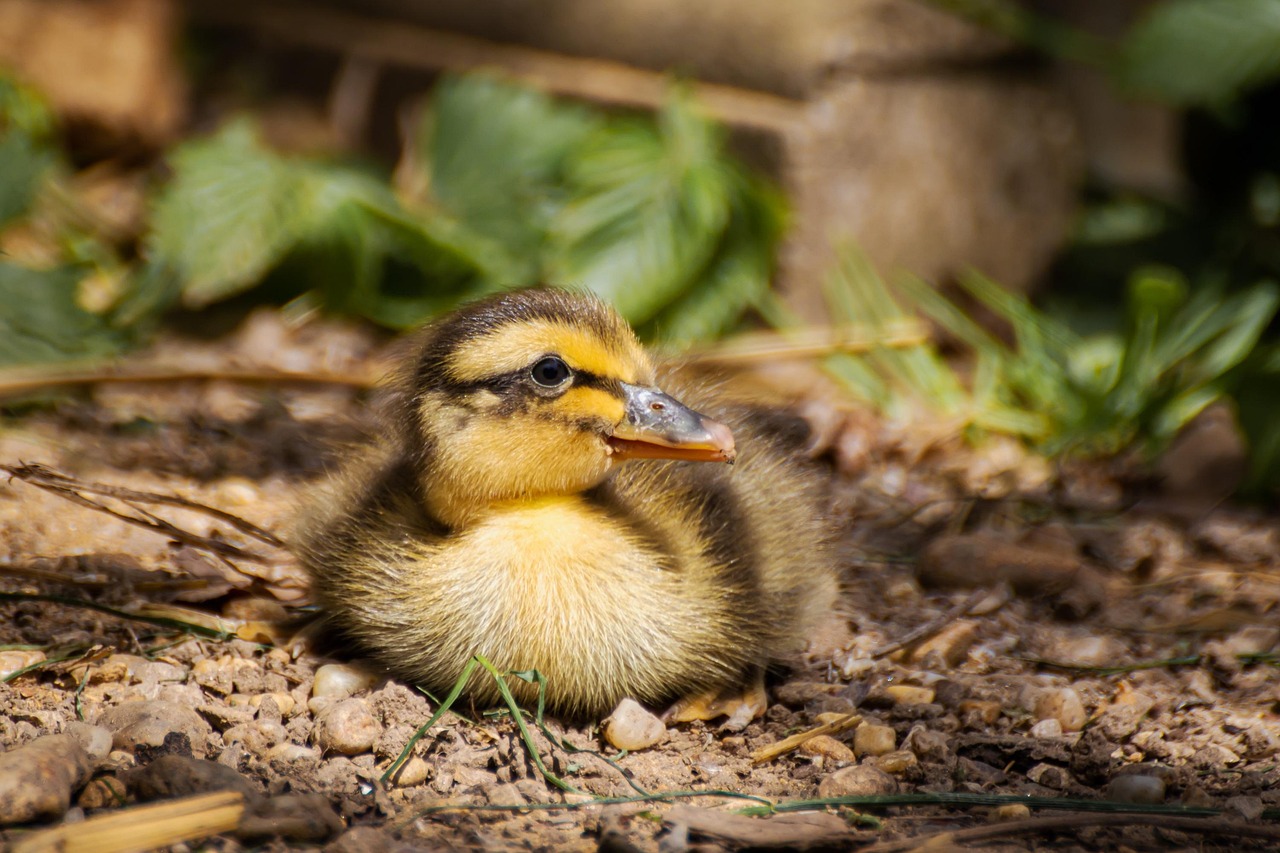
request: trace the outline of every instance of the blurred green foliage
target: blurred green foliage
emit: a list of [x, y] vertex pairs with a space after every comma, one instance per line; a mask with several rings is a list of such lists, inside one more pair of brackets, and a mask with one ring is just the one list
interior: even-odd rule
[[[74, 336], [97, 344], [71, 345], [71, 337], [52, 336], [47, 347], [0, 349], [0, 363], [52, 361], [103, 355], [143, 338], [159, 317], [176, 305], [195, 310], [260, 288], [277, 299], [307, 295], [311, 302], [395, 328], [411, 327], [471, 297], [547, 281], [594, 291], [612, 302], [650, 339], [679, 344], [725, 333], [768, 286], [783, 219], [782, 198], [726, 155], [720, 130], [702, 115], [683, 86], [673, 86], [668, 101], [655, 117], [620, 116], [557, 100], [527, 88], [479, 75], [442, 80], [408, 145], [396, 182], [363, 165], [284, 154], [267, 147], [251, 118], [236, 119], [211, 136], [184, 141], [167, 153], [168, 177], [151, 188], [147, 225], [136, 255], [57, 212], [64, 169], [51, 122], [36, 95], [5, 81], [0, 88], [0, 225], [26, 229], [36, 223], [58, 260], [14, 268], [8, 278], [42, 292], [40, 318], [71, 329], [95, 322], [100, 334]], [[0, 308], [0, 324], [30, 325], [24, 308], [6, 300]], [[110, 299], [85, 300], [84, 285], [109, 283]]]
[[1275, 0], [1160, 0], [1149, 5], [1121, 38], [1110, 42], [1015, 0], [929, 0], [934, 5], [1047, 54], [1096, 66], [1109, 74], [1120, 91], [1181, 106], [1223, 105], [1280, 76], [1280, 3]]
[[920, 410], [937, 413], [963, 427], [1020, 436], [1049, 455], [1072, 453], [1099, 456], [1115, 454], [1135, 446], [1158, 451], [1203, 409], [1232, 392], [1238, 373], [1280, 305], [1280, 288], [1265, 283], [1231, 295], [1205, 288], [1191, 295], [1178, 272], [1163, 268], [1140, 269], [1129, 283], [1125, 321], [1119, 329], [1086, 337], [975, 272], [960, 277], [963, 292], [1007, 324], [1014, 340], [1009, 344], [975, 322], [963, 309], [924, 281], [908, 277], [896, 283], [892, 292], [859, 253], [849, 251], [829, 284], [830, 304], [843, 323], [865, 327], [870, 340], [888, 338], [905, 317], [925, 316], [966, 347], [972, 372], [964, 383], [931, 341], [905, 347], [879, 346], [864, 355], [842, 354], [830, 357], [829, 368], [854, 394], [892, 415], [917, 416]]

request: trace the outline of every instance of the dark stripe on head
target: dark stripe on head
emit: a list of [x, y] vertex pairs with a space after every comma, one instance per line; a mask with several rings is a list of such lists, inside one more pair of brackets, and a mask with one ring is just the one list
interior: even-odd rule
[[603, 340], [629, 334], [630, 330], [615, 312], [594, 296], [549, 288], [534, 288], [495, 295], [466, 305], [424, 330], [423, 341], [411, 378], [418, 388], [448, 389], [450, 385], [445, 368], [450, 354], [467, 343], [493, 333], [509, 325], [535, 319], [583, 326]]

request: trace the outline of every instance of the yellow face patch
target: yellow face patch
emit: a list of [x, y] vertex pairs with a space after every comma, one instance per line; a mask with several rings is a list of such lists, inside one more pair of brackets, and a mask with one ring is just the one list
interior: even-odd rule
[[578, 386], [571, 388], [554, 402], [556, 409], [572, 418], [600, 418], [612, 424], [618, 424], [625, 415], [625, 405], [621, 399], [603, 390], [596, 388]]
[[554, 321], [538, 319], [502, 326], [494, 332], [467, 343], [451, 356], [446, 367], [452, 379], [461, 382], [477, 381], [524, 369], [546, 354], [557, 354], [574, 370], [635, 384], [647, 382], [652, 370], [647, 357], [632, 334], [605, 339], [585, 328]]

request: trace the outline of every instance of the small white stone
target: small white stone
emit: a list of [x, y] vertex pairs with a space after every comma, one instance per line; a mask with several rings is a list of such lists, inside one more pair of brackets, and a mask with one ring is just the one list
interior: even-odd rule
[[46, 660], [45, 652], [38, 650], [9, 650], [0, 652], [0, 679], [7, 678], [16, 672], [27, 667]]
[[348, 664], [327, 664], [317, 669], [312, 687], [311, 696], [318, 698], [322, 697], [342, 699], [364, 690], [370, 689], [381, 680], [378, 676], [360, 667]]
[[1087, 720], [1087, 714], [1078, 693], [1072, 687], [1047, 688], [1037, 694], [1034, 705], [1034, 714], [1037, 720], [1057, 719], [1064, 732], [1076, 732], [1081, 730]]
[[1032, 737], [1041, 738], [1055, 738], [1063, 736], [1063, 728], [1061, 722], [1055, 718], [1050, 718], [1039, 721], [1032, 726], [1029, 733]]
[[280, 760], [288, 762], [301, 761], [319, 761], [321, 757], [318, 751], [312, 748], [289, 742], [282, 742], [271, 748], [267, 753], [268, 760]]
[[1160, 804], [1165, 801], [1166, 785], [1164, 780], [1155, 775], [1127, 774], [1111, 779], [1106, 788], [1106, 799], [1113, 802], [1131, 804]]
[[91, 725], [77, 721], [71, 721], [64, 726], [63, 733], [70, 735], [78, 740], [92, 759], [98, 762], [104, 761], [111, 752], [113, 741], [113, 735], [111, 731], [105, 728]]
[[362, 699], [348, 698], [330, 705], [316, 720], [313, 736], [318, 746], [326, 753], [336, 753], [344, 755], [356, 755], [370, 751], [382, 732], [382, 727], [373, 716], [366, 702]]
[[660, 742], [666, 735], [666, 728], [660, 719], [632, 699], [626, 698], [621, 701], [610, 716], [603, 723], [603, 733], [606, 740], [615, 748], [631, 751], [647, 748]]

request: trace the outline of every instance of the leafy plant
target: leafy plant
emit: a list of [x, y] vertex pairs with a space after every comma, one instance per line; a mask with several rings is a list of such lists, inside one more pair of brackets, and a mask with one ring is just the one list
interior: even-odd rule
[[1110, 73], [1121, 91], [1181, 106], [1219, 106], [1235, 100], [1248, 91], [1280, 77], [1280, 3], [1275, 0], [1164, 0], [1152, 4], [1123, 37], [1112, 44], [1049, 16], [1034, 12], [1015, 0], [931, 0], [937, 6], [1050, 55], [1094, 65]]
[[33, 364], [70, 360], [90, 360], [118, 352], [126, 342], [124, 336], [109, 326], [102, 317], [81, 308], [77, 301], [77, 290], [83, 272], [71, 266], [50, 270], [34, 270], [6, 263], [0, 263], [0, 331], [0, 364]]
[[973, 363], [970, 381], [963, 384], [931, 343], [902, 348], [877, 347], [864, 356], [834, 355], [829, 367], [857, 395], [900, 417], [927, 409], [979, 430], [1018, 435], [1048, 453], [1114, 454], [1135, 445], [1151, 450], [1161, 447], [1204, 408], [1230, 391], [1232, 372], [1249, 357], [1280, 304], [1280, 289], [1268, 282], [1229, 296], [1205, 287], [1188, 298], [1186, 285], [1177, 274], [1165, 269], [1143, 270], [1131, 280], [1127, 320], [1124, 329], [1085, 337], [975, 272], [961, 277], [960, 284], [967, 295], [1010, 325], [1014, 342], [1010, 345], [981, 327], [952, 301], [921, 280], [907, 277], [897, 287], [908, 307], [902, 307], [860, 254], [848, 252], [831, 284], [833, 310], [846, 321], [867, 323], [873, 336], [885, 337], [897, 322], [916, 313], [929, 318], [969, 349]]
[[[431, 219], [410, 216], [383, 181], [354, 167], [286, 157], [267, 149], [248, 120], [231, 123], [215, 136], [182, 144], [170, 156], [175, 178], [157, 196], [146, 253], [151, 264], [176, 279], [181, 300], [188, 307], [199, 308], [258, 286], [277, 270], [287, 269], [299, 290], [312, 287], [333, 308], [360, 314], [395, 327], [413, 324], [451, 301], [484, 271], [475, 254], [450, 239]], [[408, 298], [396, 296], [387, 286], [386, 267], [398, 260], [417, 278]]]
[[726, 331], [768, 286], [783, 217], [781, 199], [724, 154], [720, 131], [699, 112], [684, 87], [676, 86], [656, 119], [607, 116], [484, 76], [453, 78], [442, 84], [418, 134], [417, 159], [423, 171], [406, 179], [420, 203], [444, 213], [467, 229], [495, 240], [509, 278], [489, 287], [526, 285], [544, 281], [591, 290], [610, 301], [650, 338], [679, 343]]
[[1153, 6], [1122, 40], [1114, 67], [1118, 83], [1128, 91], [1180, 105], [1218, 105], [1230, 101], [1242, 93], [1280, 77], [1280, 3], [1275, 0], [1168, 0]]
[[[42, 234], [57, 244], [56, 305], [67, 307], [63, 277], [78, 269], [84, 281], [111, 281], [110, 296], [96, 312], [62, 318], [69, 328], [93, 315], [122, 342], [142, 336], [175, 303], [195, 310], [254, 290], [284, 299], [310, 292], [324, 306], [397, 328], [412, 326], [465, 300], [494, 291], [546, 281], [593, 290], [613, 302], [652, 337], [675, 342], [724, 333], [767, 288], [782, 221], [781, 200], [725, 155], [719, 132], [679, 86], [656, 119], [610, 115], [485, 76], [444, 79], [409, 146], [395, 189], [382, 175], [357, 165], [282, 154], [266, 146], [251, 119], [236, 119], [209, 137], [184, 141], [167, 154], [172, 177], [154, 192], [137, 260], [67, 219], [42, 223]], [[26, 89], [0, 87], [0, 219], [25, 229], [39, 218], [37, 197], [58, 195], [46, 175], [59, 155], [51, 143], [51, 128]]]

